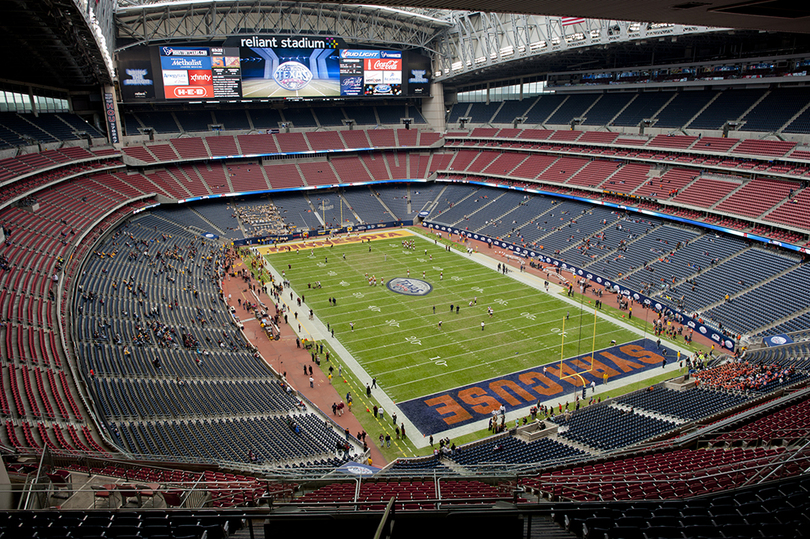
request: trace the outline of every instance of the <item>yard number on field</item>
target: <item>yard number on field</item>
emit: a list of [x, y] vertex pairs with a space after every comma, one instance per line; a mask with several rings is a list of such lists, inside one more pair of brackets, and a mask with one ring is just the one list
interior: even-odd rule
[[429, 358], [429, 361], [433, 361], [434, 365], [447, 367], [445, 366], [447, 366], [446, 360], [442, 360], [440, 356], [437, 356], [433, 358]]

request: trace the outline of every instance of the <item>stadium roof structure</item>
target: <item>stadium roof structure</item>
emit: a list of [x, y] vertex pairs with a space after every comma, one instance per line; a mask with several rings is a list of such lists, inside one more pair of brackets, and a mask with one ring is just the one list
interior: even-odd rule
[[333, 35], [360, 46], [391, 45], [404, 48], [417, 48], [432, 57], [435, 71], [433, 78], [450, 88], [552, 72], [622, 66], [632, 67], [705, 60], [712, 58], [765, 56], [810, 50], [810, 37], [717, 27], [669, 23], [635, 22], [638, 18], [591, 18], [533, 15], [529, 6], [522, 6], [523, 14], [441, 9], [441, 4], [434, 7], [392, 7], [363, 4], [273, 0], [186, 0], [151, 2], [121, 0], [116, 15], [118, 50], [142, 44], [159, 44], [222, 40], [230, 36], [272, 34]]
[[4, 78], [45, 86], [67, 88], [86, 87], [110, 83], [114, 72], [111, 53], [113, 4], [109, 1], [89, 2], [85, 0], [40, 0], [33, 2], [22, 0], [1, 0], [0, 5], [0, 46], [4, 52]]
[[163, 2], [132, 5], [126, 3], [120, 4], [116, 14], [119, 49], [138, 44], [161, 44], [170, 42], [195, 40], [216, 41], [235, 35], [268, 34], [296, 34], [307, 35], [318, 34], [339, 35], [349, 42], [361, 44], [386, 44], [395, 46], [427, 48], [437, 33], [452, 26], [452, 22], [410, 11], [388, 7], [326, 3], [320, 4], [271, 0], [230, 0], [213, 2], [208, 0], [184, 0], [173, 2]]
[[[777, 54], [810, 50], [810, 8], [780, 0], [736, 3], [731, 0], [696, 2], [677, 0], [651, 0], [647, 2], [620, 0], [511, 0], [494, 4], [473, 0], [383, 0], [373, 5], [353, 1], [329, 2], [262, 0], [180, 0], [176, 1], [102, 0], [93, 3], [86, 0], [0, 0], [2, 34], [0, 41], [6, 54], [5, 80], [69, 90], [108, 84], [114, 79], [113, 51], [135, 45], [187, 41], [213, 41], [250, 33], [277, 34], [338, 35], [350, 43], [371, 46], [385, 44], [405, 49], [418, 48], [436, 60], [435, 80], [454, 86], [565, 69], [580, 65], [585, 69], [622, 65], [642, 66], [653, 53], [658, 65], [662, 59], [684, 61], [692, 50], [714, 55], [723, 50], [745, 57], [757, 49]], [[531, 50], [538, 42], [549, 46], [544, 50]], [[718, 27], [750, 30], [717, 31]]]
[[[454, 10], [579, 17], [599, 19], [609, 19], [737, 28], [784, 32], [810, 33], [810, 6], [801, 2], [781, 0], [647, 0], [642, 2], [635, 0], [504, 0], [495, 3], [485, 0], [380, 0], [375, 5], [396, 7], [403, 6], [421, 8], [423, 13], [432, 13], [440, 19], [442, 11]], [[165, 4], [165, 0], [158, 1], [119, 0], [120, 6], [141, 6]], [[347, 0], [340, 0], [334, 4], [366, 6], [366, 2]], [[304, 0], [319, 5], [326, 5], [326, 3]]]

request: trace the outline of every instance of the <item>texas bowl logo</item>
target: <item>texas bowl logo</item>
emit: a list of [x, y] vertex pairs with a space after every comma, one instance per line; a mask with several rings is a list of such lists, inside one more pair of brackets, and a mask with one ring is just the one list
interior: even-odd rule
[[289, 61], [281, 64], [277, 67], [273, 74], [274, 80], [283, 88], [287, 90], [294, 91], [304, 88], [313, 78], [312, 72], [304, 65], [298, 62], [293, 61]]
[[700, 326], [699, 329], [700, 333], [705, 334], [707, 333], [707, 329], [703, 326]]
[[346, 77], [341, 82], [342, 87], [348, 87], [358, 89], [362, 86], [362, 77]]
[[347, 472], [358, 475], [373, 475], [374, 471], [370, 469], [359, 466], [346, 465], [348, 466], [345, 469]]
[[725, 347], [729, 349], [733, 349], [733, 342], [729, 340], [726, 340], [725, 343]]
[[781, 336], [775, 336], [770, 338], [771, 343], [774, 345], [783, 345], [787, 343], [787, 339]]
[[396, 278], [389, 280], [386, 284], [387, 288], [392, 291], [400, 294], [412, 296], [424, 296], [428, 294], [432, 291], [432, 285], [422, 280], [407, 278]]

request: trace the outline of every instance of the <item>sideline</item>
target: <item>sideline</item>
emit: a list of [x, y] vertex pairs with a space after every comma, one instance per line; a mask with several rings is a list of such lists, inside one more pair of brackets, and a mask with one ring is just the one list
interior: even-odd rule
[[[337, 338], [333, 338], [323, 322], [318, 317], [316, 312], [311, 320], [306, 317], [299, 317], [298, 322], [309, 337], [316, 341], [322, 340], [330, 345], [336, 354], [352, 372], [362, 386], [357, 388], [358, 394], [352, 398], [360, 401], [361, 405], [369, 409], [374, 408], [366, 400], [364, 384], [372, 384], [372, 378]], [[372, 397], [377, 401], [384, 411], [383, 425], [392, 418], [392, 413], [397, 413], [398, 423], [404, 423], [409, 434], [408, 438], [418, 449], [430, 444], [414, 435], [420, 432], [397, 406], [395, 402], [382, 390], [378, 387], [372, 390]], [[262, 263], [267, 271], [272, 274], [276, 282], [283, 282], [280, 272], [268, 262], [264, 255], [259, 255]], [[303, 301], [300, 308], [303, 313], [309, 313], [309, 307]], [[379, 233], [370, 232], [365, 234], [360, 233], [361, 240], [367, 236], [378, 236]], [[406, 234], [401, 234], [397, 237], [416, 236], [411, 230], [405, 230]], [[292, 308], [281, 294], [280, 299], [288, 308]], [[371, 239], [380, 240], [389, 240], [393, 237], [379, 237]], [[291, 323], [289, 327], [295, 334], [297, 328]], [[292, 289], [284, 288], [285, 292]], [[370, 442], [377, 443], [377, 439]], [[308, 245], [307, 249], [314, 248]], [[380, 421], [378, 416], [375, 421]]]

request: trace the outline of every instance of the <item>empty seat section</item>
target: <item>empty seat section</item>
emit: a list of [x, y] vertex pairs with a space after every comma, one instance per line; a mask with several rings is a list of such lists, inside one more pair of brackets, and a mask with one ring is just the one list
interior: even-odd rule
[[643, 92], [636, 95], [636, 99], [615, 118], [612, 121], [611, 125], [632, 127], [637, 126], [644, 120], [653, 118], [656, 113], [660, 109], [674, 96], [669, 92]]
[[810, 101], [810, 93], [804, 89], [792, 89], [778, 88], [770, 91], [766, 97], [751, 110], [742, 117], [743, 124], [742, 129], [748, 131], [770, 132], [780, 130], [785, 124], [805, 107]]
[[721, 129], [727, 121], [735, 121], [760, 99], [765, 94], [763, 90], [728, 89], [724, 91], [695, 118], [686, 126], [691, 129]]
[[681, 91], [667, 106], [656, 115], [654, 127], [659, 128], [679, 128], [684, 126], [713, 99], [717, 92], [713, 91]]
[[586, 110], [591, 107], [599, 96], [596, 94], [571, 94], [565, 101], [548, 119], [546, 123], [550, 125], [570, 125], [575, 118], [583, 118]]

